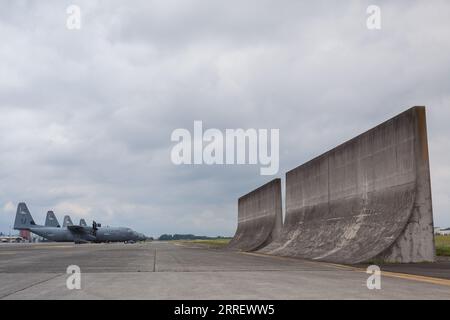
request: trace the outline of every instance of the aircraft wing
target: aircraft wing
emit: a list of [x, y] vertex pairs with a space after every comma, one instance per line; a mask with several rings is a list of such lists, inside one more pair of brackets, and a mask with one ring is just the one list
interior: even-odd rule
[[72, 232], [79, 233], [86, 233], [84, 232], [88, 231], [86, 227], [81, 226], [77, 225], [70, 225], [66, 227], [68, 228], [67, 229]]
[[85, 227], [78, 225], [70, 225], [72, 226], [67, 226], [67, 230], [72, 234], [75, 243], [80, 243], [92, 241], [95, 241], [96, 239], [95, 231], [91, 228], [89, 227]]

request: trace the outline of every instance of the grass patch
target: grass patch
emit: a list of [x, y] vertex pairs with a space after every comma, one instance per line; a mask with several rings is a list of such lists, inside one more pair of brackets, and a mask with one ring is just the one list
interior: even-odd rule
[[[436, 255], [441, 256], [450, 256], [450, 236], [436, 235], [435, 236]], [[230, 242], [231, 238], [217, 238], [219, 239], [196, 240], [177, 240], [180, 242], [184, 243], [199, 244], [212, 247], [224, 247]]]
[[436, 255], [441, 256], [450, 256], [450, 236], [439, 235], [435, 235], [435, 239]]
[[221, 239], [217, 239], [197, 240], [184, 240], [179, 242], [187, 243], [200, 244], [208, 246], [217, 247], [221, 247], [225, 246], [230, 242], [231, 238], [219, 238]]

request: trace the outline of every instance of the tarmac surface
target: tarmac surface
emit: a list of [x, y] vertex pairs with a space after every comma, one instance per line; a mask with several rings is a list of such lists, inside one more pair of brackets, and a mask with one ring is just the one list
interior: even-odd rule
[[[0, 244], [0, 299], [7, 299], [439, 299], [450, 299], [450, 280], [397, 273], [383, 273], [381, 279], [381, 290], [369, 290], [366, 284], [369, 274], [365, 273], [365, 269], [327, 263], [255, 254], [248, 254], [190, 245], [164, 242], [152, 242], [132, 244], [93, 244], [75, 245], [71, 243]], [[68, 265], [78, 265], [81, 270], [81, 290], [69, 290], [65, 284], [69, 276], [66, 272]], [[450, 265], [438, 263], [437, 274], [445, 275], [450, 272]]]

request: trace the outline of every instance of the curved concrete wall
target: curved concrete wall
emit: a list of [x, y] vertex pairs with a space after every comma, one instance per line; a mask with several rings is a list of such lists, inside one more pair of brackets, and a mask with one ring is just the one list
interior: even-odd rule
[[228, 248], [237, 250], [248, 251], [253, 251], [263, 247], [277, 237], [281, 228], [282, 220], [281, 189], [281, 179], [275, 179], [270, 182], [243, 196], [238, 201], [238, 227], [235, 235], [228, 245]]
[[343, 263], [355, 263], [379, 259], [392, 262], [407, 262], [434, 261], [433, 225], [425, 113], [425, 107], [414, 107], [357, 137], [286, 173], [286, 217], [280, 236], [260, 251], [265, 253]]

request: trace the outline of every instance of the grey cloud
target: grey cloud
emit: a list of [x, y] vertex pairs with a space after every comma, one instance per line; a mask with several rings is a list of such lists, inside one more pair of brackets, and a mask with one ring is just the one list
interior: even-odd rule
[[6, 1], [0, 14], [0, 121], [0, 231], [7, 231], [14, 215], [6, 204], [27, 201], [37, 221], [43, 221], [47, 209], [56, 208], [58, 217], [71, 212], [74, 218], [92, 218], [111, 225], [127, 225], [154, 235], [166, 232], [188, 232], [212, 235], [232, 235], [236, 224], [237, 197], [270, 179], [259, 175], [259, 166], [175, 166], [170, 162], [171, 132], [178, 127], [192, 130], [194, 120], [203, 120], [205, 128], [280, 128], [280, 178], [288, 170], [414, 105], [427, 105], [428, 115], [435, 225], [450, 226], [448, 186], [450, 182], [447, 143], [450, 132], [450, 77], [450, 29], [447, 15], [450, 5], [445, 1], [435, 1], [432, 5], [424, 1], [379, 1], [382, 11], [382, 31], [370, 31], [365, 28], [367, 1], [320, 1], [313, 3], [294, 1], [279, 2], [273, 1], [206, 2], [194, 1], [135, 1], [132, 6], [121, 1], [78, 1], [82, 11], [82, 30], [70, 31], [65, 28], [66, 8], [72, 2], [50, 1]]

